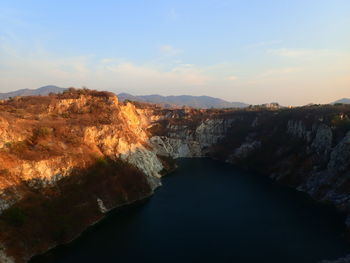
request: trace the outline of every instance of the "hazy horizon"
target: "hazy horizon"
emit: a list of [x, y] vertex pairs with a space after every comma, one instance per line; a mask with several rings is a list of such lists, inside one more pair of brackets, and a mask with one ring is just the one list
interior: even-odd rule
[[275, 1], [152, 1], [101, 1], [92, 3], [80, 0], [71, 2], [65, 0], [61, 2], [5, 0], [0, 3], [0, 92], [7, 92], [19, 89], [35, 89], [50, 83], [62, 87], [72, 86], [111, 91], [117, 93], [124, 92], [136, 95], [160, 94], [165, 96], [176, 95], [212, 96], [229, 101], [238, 101], [254, 104], [277, 102], [283, 105], [304, 105], [310, 103], [328, 103], [350, 95], [350, 2], [345, 0]]

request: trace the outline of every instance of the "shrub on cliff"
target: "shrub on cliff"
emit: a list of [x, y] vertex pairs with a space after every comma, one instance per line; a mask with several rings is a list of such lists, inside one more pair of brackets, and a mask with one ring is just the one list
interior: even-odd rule
[[66, 90], [61, 94], [57, 94], [57, 97], [61, 99], [76, 98], [82, 95], [87, 95], [95, 97], [101, 97], [108, 98], [114, 96], [115, 96], [115, 94], [111, 92], [103, 91], [92, 90], [85, 88], [78, 89], [71, 87]]
[[53, 128], [47, 127], [38, 127], [33, 130], [33, 135], [27, 140], [27, 144], [28, 144], [33, 148], [34, 146], [38, 148], [35, 150], [48, 150], [47, 146], [43, 148], [42, 146], [46, 146], [43, 144], [39, 142], [43, 142], [42, 141], [49, 138], [53, 133]]
[[103, 157], [98, 157], [96, 160], [95, 165], [98, 167], [96, 168], [106, 167], [108, 165], [108, 161]]
[[338, 114], [334, 116], [331, 121], [332, 125], [337, 128], [345, 131], [350, 130], [350, 120], [348, 116], [344, 114]]
[[27, 141], [19, 141], [15, 142], [9, 142], [5, 143], [5, 146], [7, 150], [11, 153], [16, 155], [20, 154], [24, 152], [28, 149], [28, 145]]
[[33, 135], [34, 137], [39, 138], [43, 138], [47, 137], [52, 134], [53, 129], [48, 127], [39, 127], [35, 129], [34, 128]]

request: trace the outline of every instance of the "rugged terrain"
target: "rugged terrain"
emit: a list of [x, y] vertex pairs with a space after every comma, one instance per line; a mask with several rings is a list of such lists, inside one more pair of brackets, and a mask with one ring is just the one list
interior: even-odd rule
[[[252, 107], [241, 109], [210, 109], [206, 110], [186, 109], [166, 109], [142, 103], [119, 102], [112, 93], [69, 89], [62, 94], [38, 97], [21, 97], [1, 102], [0, 107], [0, 229], [0, 262], [25, 262], [33, 255], [41, 253], [58, 244], [70, 241], [88, 226], [101, 219], [106, 211], [150, 196], [160, 184], [161, 174], [172, 168], [172, 159], [180, 157], [198, 157], [207, 156], [234, 164], [246, 169], [254, 169], [264, 175], [308, 193], [317, 200], [332, 203], [345, 213], [350, 215], [350, 105], [312, 106], [290, 109]], [[350, 228], [350, 218], [345, 221]]]
[[33, 255], [45, 251], [50, 247], [63, 242], [67, 242], [75, 237], [89, 225], [97, 221], [109, 210], [150, 196], [155, 188], [160, 185], [160, 173], [163, 168], [162, 162], [150, 148], [147, 142], [150, 136], [146, 130], [153, 116], [149, 116], [148, 109], [138, 109], [130, 103], [120, 104], [113, 93], [69, 90], [62, 94], [43, 97], [24, 97], [3, 101], [0, 105], [0, 214], [0, 245], [0, 262], [25, 262]]

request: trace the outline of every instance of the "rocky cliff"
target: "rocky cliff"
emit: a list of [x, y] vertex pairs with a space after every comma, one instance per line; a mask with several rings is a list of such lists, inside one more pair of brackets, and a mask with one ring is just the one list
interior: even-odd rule
[[109, 93], [84, 90], [69, 90], [62, 94], [43, 97], [25, 97], [4, 101], [0, 105], [0, 262], [25, 262], [33, 255], [40, 253], [57, 244], [70, 241], [87, 227], [100, 219], [110, 209], [143, 199], [151, 195], [160, 184], [160, 173], [163, 169], [164, 160], [159, 159], [149, 145], [147, 129], [153, 119], [148, 109], [137, 108], [131, 103], [118, 103], [118, 98]]
[[[153, 128], [153, 136], [150, 140], [157, 154], [178, 157], [188, 157], [207, 156], [238, 165], [246, 169], [253, 169], [274, 179], [306, 192], [316, 199], [321, 201], [330, 202], [346, 213], [350, 212], [350, 121], [350, 106], [315, 106], [292, 109], [268, 110], [255, 109], [242, 111], [193, 111], [177, 113], [164, 121], [159, 121]], [[350, 224], [350, 218], [346, 224]]]
[[[248, 108], [243, 110], [227, 110], [165, 109], [139, 103], [120, 103], [111, 93], [83, 90], [69, 90], [62, 94], [43, 97], [26, 97], [3, 101], [0, 105], [0, 156], [1, 162], [0, 179], [0, 262], [24, 262], [32, 256], [60, 243], [67, 242], [98, 220], [110, 209], [148, 197], [160, 183], [161, 174], [171, 167], [171, 159], [182, 157], [201, 157], [206, 156], [231, 163], [246, 169], [253, 169], [276, 180], [306, 192], [318, 200], [332, 203], [346, 213], [350, 215], [350, 168], [350, 107], [345, 105], [304, 107], [293, 109]], [[43, 224], [36, 223], [45, 220]]]

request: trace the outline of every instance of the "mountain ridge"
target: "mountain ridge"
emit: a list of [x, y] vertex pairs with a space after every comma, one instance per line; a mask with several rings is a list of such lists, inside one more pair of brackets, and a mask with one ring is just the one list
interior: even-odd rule
[[[122, 93], [116, 94], [119, 100], [122, 101], [128, 100], [138, 102], [142, 102], [147, 103], [156, 104], [165, 108], [172, 108], [187, 107], [207, 109], [214, 108], [244, 108], [251, 105], [243, 102], [233, 101], [229, 101], [222, 99], [205, 95], [198, 96], [186, 95], [173, 95], [165, 96], [157, 94], [143, 95], [133, 95], [129, 93], [123, 92]], [[61, 93], [68, 89], [64, 88], [53, 85], [48, 85], [35, 89], [21, 89], [9, 92], [0, 93], [0, 100], [8, 99], [19, 96], [28, 96], [47, 95], [51, 93]], [[336, 104], [350, 104], [350, 98], [342, 98], [335, 101], [328, 103], [333, 105]]]
[[[166, 108], [171, 108], [187, 106], [187, 107], [200, 108], [242, 108], [247, 107], [250, 105], [242, 102], [230, 102], [222, 99], [204, 95], [200, 96], [184, 95], [176, 95], [164, 96], [157, 94], [144, 95], [136, 96], [124, 92], [122, 93], [116, 94], [120, 101], [129, 100], [139, 102], [143, 102], [161, 105]], [[10, 92], [4, 93], [0, 93], [0, 99], [7, 99], [19, 96], [24, 96], [47, 95], [50, 93], [61, 93], [67, 89], [63, 88], [53, 85], [48, 85], [35, 89], [22, 89]]]
[[335, 101], [330, 104], [335, 104], [339, 103], [344, 104], [350, 104], [350, 98], [342, 98], [340, 99]]
[[50, 93], [62, 93], [67, 88], [63, 88], [53, 85], [48, 85], [35, 89], [23, 89], [17, 90], [10, 92], [4, 93], [0, 93], [0, 99], [7, 99], [12, 97], [23, 96], [45, 95], [47, 95]]
[[137, 95], [135, 96], [128, 93], [119, 93], [117, 95], [120, 101], [128, 100], [151, 103], [160, 104], [166, 107], [182, 106], [186, 106], [196, 108], [242, 108], [247, 107], [250, 105], [242, 102], [230, 102], [222, 99], [204, 95], [200, 96], [184, 95], [176, 95], [164, 96], [156, 94], [146, 95]]

